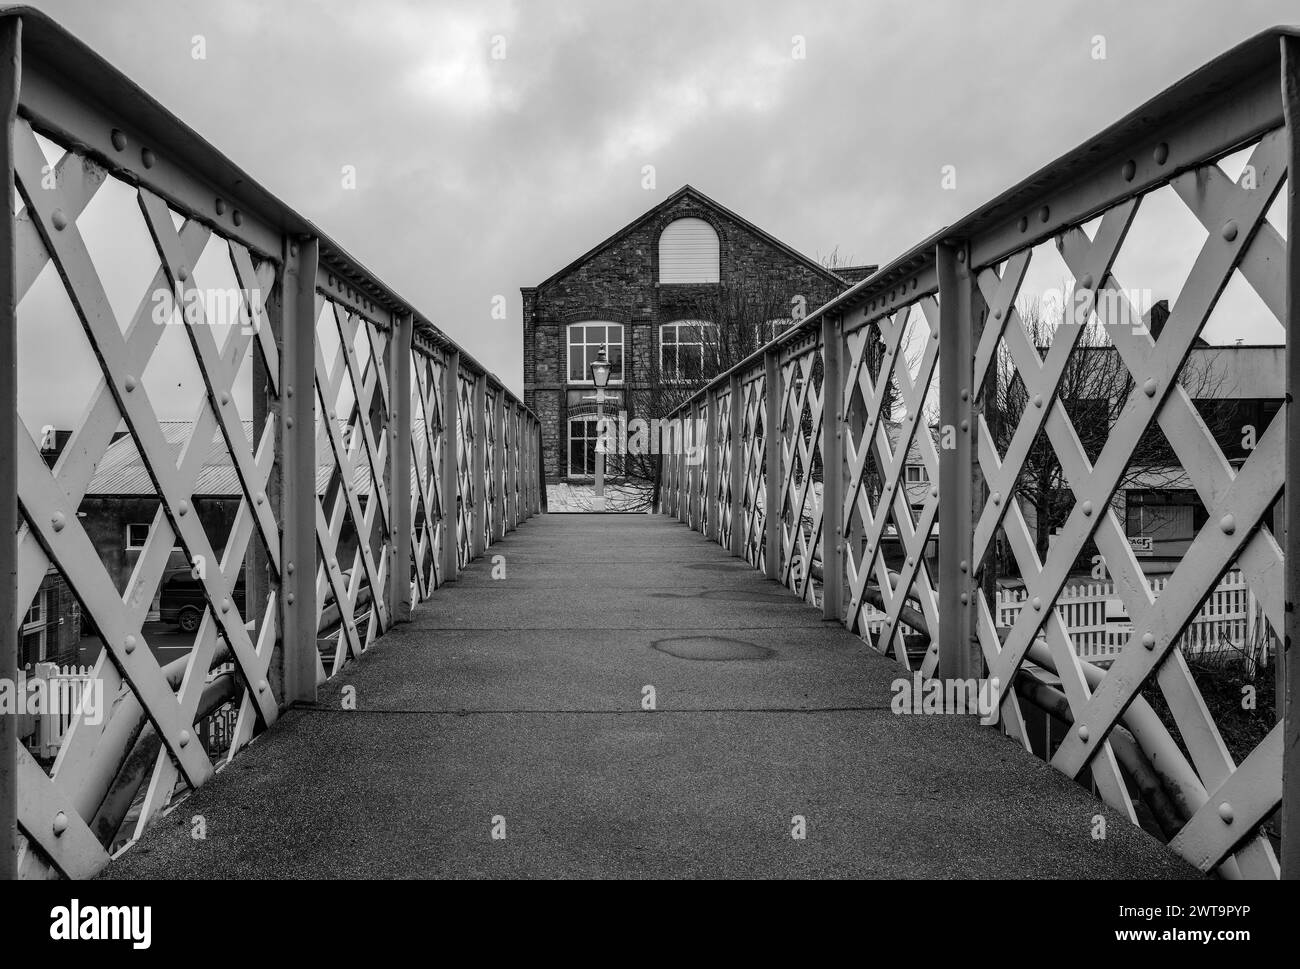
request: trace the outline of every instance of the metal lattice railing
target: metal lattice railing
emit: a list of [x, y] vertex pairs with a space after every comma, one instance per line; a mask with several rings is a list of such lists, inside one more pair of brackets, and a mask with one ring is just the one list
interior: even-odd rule
[[[1262, 426], [1231, 429], [1251, 443], [1230, 459], [1193, 386], [1194, 351], [1206, 345], [1215, 311], [1237, 313], [1245, 294], [1288, 344], [1300, 304], [1300, 266], [1288, 236], [1296, 231], [1296, 126], [1300, 110], [1300, 36], [1279, 28], [1241, 45], [1047, 168], [875, 273], [703, 388], [669, 418], [659, 510], [697, 528], [924, 677], [989, 680], [1006, 734], [1035, 750], [1026, 719], [1048, 711], [1061, 729], [1039, 752], [1135, 822], [1163, 835], [1188, 862], [1227, 877], [1300, 876], [1297, 842], [1298, 719], [1287, 705], [1300, 693], [1300, 673], [1283, 645], [1295, 638], [1300, 580], [1285, 525], [1300, 509], [1284, 482], [1300, 473], [1300, 440], [1285, 431], [1300, 372], [1293, 357], [1285, 367], [1285, 402]], [[1275, 718], [1228, 731], [1232, 708], [1212, 704], [1206, 669], [1179, 645], [1181, 635], [1225, 574], [1240, 570], [1270, 631], [1278, 685]], [[1162, 453], [1205, 512], [1168, 577], [1149, 576], [1126, 532], [1117, 496], [1158, 437], [1168, 444]], [[1081, 659], [1057, 607], [1082, 561], [1104, 573], [1127, 617], [1123, 647], [1108, 668]], [[1094, 406], [1072, 381], [1087, 354], [1110, 362], [1114, 389]], [[1048, 271], [1070, 281], [1066, 315], [1044, 328], [1035, 291]], [[999, 580], [1019, 582], [1027, 604], [1003, 628], [995, 620]], [[1061, 518], [1044, 547], [1037, 521], [1059, 503]], [[1167, 299], [1168, 319], [1155, 322], [1151, 289]], [[1043, 466], [1059, 469], [1051, 489], [1039, 488]], [[1247, 385], [1220, 395], [1248, 399], [1260, 393]]]
[[[11, 193], [4, 237], [5, 404], [18, 415], [0, 439], [0, 482], [14, 539], [0, 567], [18, 578], [2, 598], [7, 629], [0, 678], [14, 679], [21, 618], [48, 583], [65, 585], [78, 603], [96, 648], [92, 677], [107, 699], [102, 718], [75, 716], [53, 761], [39, 761], [19, 743], [17, 717], [0, 717], [0, 864], [27, 877], [92, 875], [186, 788], [198, 787], [291, 704], [314, 701], [318, 684], [336, 674], [488, 546], [541, 509], [536, 419], [498, 380], [308, 221], [281, 204], [124, 78], [44, 17], [25, 10], [0, 16], [7, 141], [0, 157]], [[40, 418], [52, 390], [27, 382], [65, 366], [85, 372], [67, 391], [85, 393], [68, 440], [56, 457]], [[153, 647], [174, 633], [159, 628], [178, 566], [193, 582], [197, 629], [178, 659]], [[217, 754], [204, 749], [208, 717], [236, 710]], [[133, 534], [125, 565], [105, 550], [104, 534]], [[123, 452], [133, 457], [119, 477], [107, 481], [105, 469]]]

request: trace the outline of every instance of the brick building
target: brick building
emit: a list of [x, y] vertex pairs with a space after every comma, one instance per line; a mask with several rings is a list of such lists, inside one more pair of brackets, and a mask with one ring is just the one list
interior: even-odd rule
[[548, 483], [591, 478], [596, 418], [589, 367], [602, 345], [607, 345], [612, 366], [610, 416], [625, 408], [631, 417], [655, 418], [661, 414], [637, 414], [646, 391], [685, 372], [686, 360], [702, 358], [711, 337], [700, 335], [727, 322], [702, 319], [702, 310], [721, 292], [755, 292], [760, 285], [786, 309], [765, 322], [763, 340], [805, 312], [809, 313], [875, 269], [867, 266], [830, 270], [799, 253], [688, 185], [682, 188], [535, 287], [522, 287], [525, 399], [542, 424], [545, 475]]

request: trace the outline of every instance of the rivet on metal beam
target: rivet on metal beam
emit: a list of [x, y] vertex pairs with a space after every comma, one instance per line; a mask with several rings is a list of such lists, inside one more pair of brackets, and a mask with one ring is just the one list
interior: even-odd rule
[[191, 737], [190, 731], [186, 729], [182, 729], [179, 734], [178, 739], [179, 745], [183, 748], [189, 745]]
[[184, 517], [188, 513], [189, 507], [186, 501], [183, 500], [178, 503], [177, 512], [180, 517]]
[[291, 429], [294, 425], [294, 420], [293, 416], [286, 416], [286, 427]]
[[1231, 514], [1227, 514], [1220, 520], [1220, 529], [1227, 535], [1232, 535], [1235, 531], [1235, 517]]
[[1231, 242], [1237, 238], [1238, 232], [1238, 226], [1235, 220], [1228, 220], [1224, 225], [1222, 229], [1222, 234], [1225, 240]]
[[1085, 500], [1082, 504], [1081, 508], [1082, 512], [1085, 517], [1091, 517], [1093, 510], [1093, 506], [1091, 501]]
[[69, 825], [68, 817], [65, 812], [59, 811], [54, 815], [52, 826], [52, 831], [56, 837], [61, 837], [66, 831]]
[[1041, 409], [1043, 405], [1043, 400], [1041, 395], [1035, 395], [1033, 402], [1034, 406]]
[[1031, 603], [1032, 607], [1035, 611], [1041, 611], [1042, 607], [1042, 600], [1038, 597], [1034, 597]]
[[1023, 233], [1023, 232], [1027, 231], [1028, 221], [1027, 217], [1022, 216], [1020, 220], [1018, 225], [1019, 231]]
[[1154, 148], [1153, 156], [1157, 165], [1164, 165], [1168, 159], [1169, 153], [1169, 147], [1167, 143], [1163, 142]]
[[991, 496], [991, 500], [994, 505], [1000, 505], [1001, 500], [1001, 496], [999, 492], [994, 492]]
[[123, 641], [123, 647], [125, 652], [129, 655], [133, 653], [136, 647], [137, 643], [136, 637], [133, 635], [127, 635]]
[[1136, 173], [1136, 165], [1134, 161], [1128, 160], [1122, 167], [1122, 176], [1125, 181], [1132, 181]]
[[147, 169], [152, 168], [156, 162], [156, 154], [150, 149], [146, 148], [142, 150], [141, 159], [143, 166]]
[[960, 423], [960, 429], [964, 432], [969, 431], [969, 422], [966, 420], [962, 420]]
[[1048, 222], [1050, 218], [1050, 206], [1044, 205], [1040, 210], [1039, 215], [1040, 221], [1044, 223]]
[[964, 573], [968, 571], [968, 565], [967, 561], [962, 560], [959, 565], [960, 571]]
[[228, 613], [231, 607], [231, 602], [229, 598], [223, 598], [220, 605], [220, 609], [223, 614]]
[[1086, 743], [1089, 739], [1090, 734], [1087, 725], [1080, 725], [1077, 730], [1077, 734], [1082, 741]]
[[61, 231], [65, 229], [68, 223], [67, 217], [62, 209], [55, 209], [51, 215], [51, 222], [53, 226], [57, 231]]
[[226, 204], [224, 200], [220, 198], [216, 198], [214, 201], [214, 209], [218, 215], [224, 215], [226, 208]]
[[124, 378], [123, 385], [127, 392], [132, 392], [136, 387], [136, 381], [135, 377], [131, 375], [128, 375]]
[[1230, 803], [1225, 801], [1219, 805], [1218, 812], [1220, 817], [1225, 824], [1232, 824], [1235, 816], [1234, 811]]
[[263, 679], [259, 680], [258, 687], [258, 693], [264, 693], [268, 690], [268, 685], [267, 680]]
[[1147, 379], [1144, 383], [1143, 389], [1147, 397], [1154, 397], [1158, 388], [1158, 383], [1154, 377]]
[[1155, 645], [1155, 636], [1150, 632], [1145, 632], [1142, 637], [1142, 645], [1148, 650], [1153, 650]]
[[232, 212], [232, 220], [235, 225], [238, 226], [242, 225], [243, 219], [242, 213], [237, 209]]
[[52, 527], [55, 532], [60, 532], [64, 528], [66, 521], [64, 514], [60, 512], [55, 514], [52, 516], [51, 523]]
[[966, 605], [969, 601], [969, 597], [967, 593], [964, 592], [960, 594], [960, 601], [962, 605]]
[[128, 141], [126, 136], [120, 129], [113, 129], [111, 133], [110, 139], [113, 146], [118, 152], [123, 151], [127, 147]]

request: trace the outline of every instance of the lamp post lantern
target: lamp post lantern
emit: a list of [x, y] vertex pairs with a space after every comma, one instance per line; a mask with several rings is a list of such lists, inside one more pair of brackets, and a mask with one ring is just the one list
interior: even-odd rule
[[590, 371], [595, 390], [594, 399], [597, 412], [597, 440], [595, 450], [595, 493], [594, 506], [597, 511], [605, 511], [604, 486], [605, 436], [603, 430], [605, 393], [611, 370], [611, 365], [607, 357], [606, 345], [602, 344], [596, 359], [590, 365]]

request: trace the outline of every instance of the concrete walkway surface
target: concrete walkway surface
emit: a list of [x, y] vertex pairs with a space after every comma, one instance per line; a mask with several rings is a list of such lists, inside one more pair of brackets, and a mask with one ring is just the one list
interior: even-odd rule
[[[557, 515], [530, 519], [321, 690], [316, 706], [292, 711], [218, 776], [183, 802], [103, 874], [108, 878], [780, 877], [1179, 878], [1198, 874], [1151, 837], [974, 717], [894, 715], [890, 683], [907, 672], [741, 561], [673, 520], [655, 516]], [[206, 819], [206, 841], [190, 837], [195, 814]], [[1106, 839], [1093, 840], [1093, 818], [1107, 815]], [[504, 556], [505, 579], [491, 578], [497, 555]], [[341, 708], [347, 687], [355, 690], [356, 710]], [[805, 819], [806, 838], [792, 838], [797, 816]], [[642, 709], [647, 687], [653, 688], [655, 711]]]

